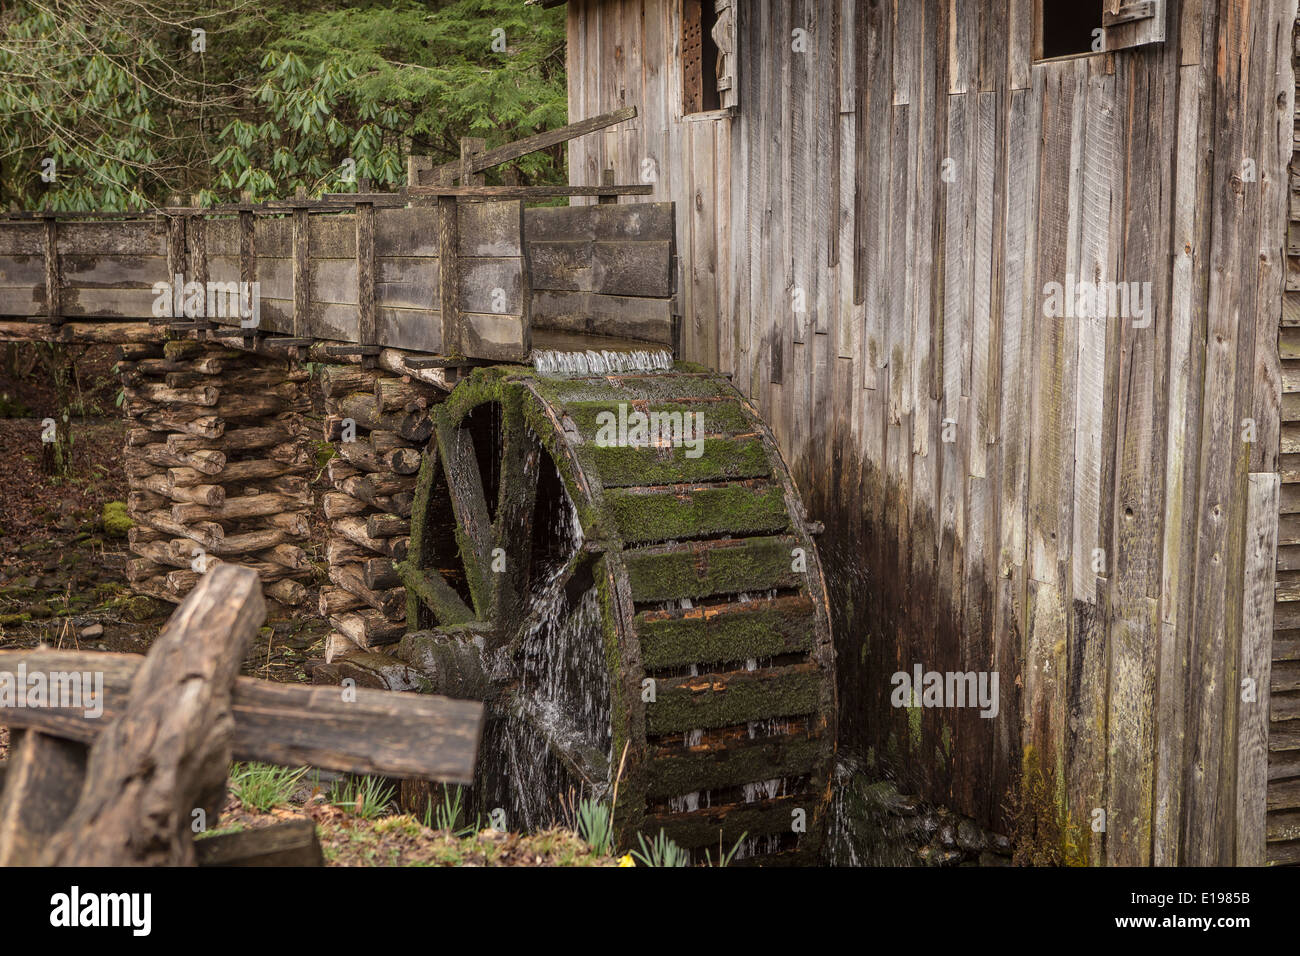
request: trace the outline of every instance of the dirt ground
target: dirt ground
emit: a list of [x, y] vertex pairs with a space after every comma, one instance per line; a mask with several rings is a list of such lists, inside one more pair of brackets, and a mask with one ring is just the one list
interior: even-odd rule
[[[125, 501], [128, 489], [121, 459], [127, 425], [117, 406], [116, 348], [104, 345], [78, 351], [75, 360], [71, 469], [61, 476], [43, 468], [42, 421], [58, 414], [55, 392], [45, 365], [33, 355], [38, 345], [8, 346], [0, 372], [0, 518], [0, 648], [47, 646], [142, 653], [175, 608], [171, 604], [132, 594], [123, 575], [129, 557], [125, 533], [113, 534], [104, 527], [104, 505]], [[307, 681], [306, 661], [321, 656], [325, 623], [268, 600], [268, 618], [244, 661], [244, 673], [273, 680]]]
[[327, 866], [464, 866], [468, 867], [619, 866], [618, 858], [594, 855], [586, 843], [570, 830], [557, 828], [536, 834], [521, 834], [470, 828], [454, 832], [426, 827], [413, 816], [393, 814], [367, 819], [354, 815], [346, 805], [332, 804], [325, 788], [306, 784], [289, 805], [263, 813], [245, 808], [234, 795], [229, 795], [218, 827], [211, 835], [255, 829], [294, 819], [313, 819]]

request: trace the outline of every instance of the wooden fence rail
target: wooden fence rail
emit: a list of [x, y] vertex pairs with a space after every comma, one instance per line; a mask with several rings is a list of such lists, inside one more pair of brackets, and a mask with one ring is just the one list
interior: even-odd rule
[[[224, 563], [210, 571], [179, 607], [145, 657], [41, 650], [0, 652], [0, 722], [12, 727], [11, 754], [0, 782], [0, 865], [57, 865], [190, 864], [196, 860], [191, 825], [199, 809], [214, 824], [224, 801], [227, 769], [233, 758], [462, 783], [471, 781], [484, 716], [482, 703], [351, 688], [282, 686], [236, 676], [248, 642], [264, 620], [265, 609], [256, 572]], [[248, 861], [244, 847], [211, 853], [215, 862]], [[300, 851], [301, 838], [282, 833], [275, 852]]]

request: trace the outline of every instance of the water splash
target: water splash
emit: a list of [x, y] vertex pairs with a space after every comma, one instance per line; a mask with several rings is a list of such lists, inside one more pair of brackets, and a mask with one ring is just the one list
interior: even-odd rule
[[609, 707], [610, 685], [601, 634], [602, 623], [600, 597], [597, 587], [592, 586], [571, 606], [564, 600], [540, 623], [523, 645], [523, 667], [520, 690], [530, 702], [531, 709], [553, 731], [555, 739], [595, 751], [605, 763], [609, 760], [612, 743], [612, 715]]
[[672, 370], [673, 362], [671, 353], [664, 349], [647, 349], [627, 351], [596, 350], [574, 351], [563, 351], [548, 349], [537, 349], [532, 352], [532, 361], [536, 371], [543, 376], [596, 376], [642, 372], [663, 372]]

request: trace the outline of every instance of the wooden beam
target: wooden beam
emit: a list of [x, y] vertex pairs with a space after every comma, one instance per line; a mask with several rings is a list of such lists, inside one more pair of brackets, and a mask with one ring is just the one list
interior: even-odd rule
[[[233, 758], [364, 774], [419, 777], [449, 783], [471, 783], [483, 718], [483, 704], [476, 701], [454, 701], [443, 697], [356, 689], [355, 700], [346, 700], [340, 687], [280, 684], [240, 676], [234, 683], [232, 712], [234, 717]], [[0, 709], [0, 723], [13, 728], [31, 728], [84, 744], [92, 743], [129, 705], [133, 679], [145, 658], [134, 654], [39, 650], [0, 651], [0, 671], [14, 673], [23, 664], [29, 674], [55, 671], [103, 673], [105, 710], [99, 719], [86, 718], [80, 710], [56, 708]]]
[[[530, 153], [566, 142], [577, 137], [609, 127], [637, 117], [637, 109], [634, 105], [519, 140], [475, 155], [470, 164], [470, 172], [478, 172], [519, 158]], [[462, 161], [454, 161], [429, 169], [419, 169], [417, 175], [421, 185], [437, 182], [440, 176], [460, 173]]]
[[240, 275], [241, 281], [249, 283], [249, 289], [257, 280], [257, 261], [255, 219], [253, 213], [249, 210], [240, 210], [239, 215], [239, 241]]
[[[608, 187], [614, 186], [615, 170], [611, 167], [602, 170], [602, 185]], [[617, 202], [617, 196], [612, 194], [603, 194], [598, 197], [598, 204], [612, 204]]]
[[308, 209], [304, 207], [293, 208], [292, 229], [292, 279], [294, 300], [293, 317], [293, 334], [295, 338], [304, 338], [310, 333], [310, 288], [310, 247]]
[[459, 269], [458, 246], [459, 240], [457, 202], [455, 196], [441, 196], [438, 201], [439, 273], [439, 297], [442, 320], [442, 350], [446, 355], [459, 356], [464, 354], [463, 332], [459, 306]]
[[417, 197], [443, 197], [450, 196], [483, 199], [523, 199], [527, 200], [587, 196], [651, 195], [653, 191], [653, 185], [573, 186], [435, 186], [410, 187], [406, 191], [407, 195]]
[[58, 324], [49, 324], [41, 322], [0, 321], [0, 343], [34, 341], [45, 341], [83, 344], [117, 344], [162, 342], [164, 335], [146, 322], [120, 322], [107, 320], [98, 322], [69, 322]]
[[461, 155], [457, 175], [461, 186], [485, 186], [485, 177], [475, 169], [475, 159], [485, 151], [486, 139], [474, 137], [462, 137], [460, 141]]
[[48, 216], [44, 221], [45, 288], [46, 292], [46, 314], [50, 323], [56, 325], [61, 322], [60, 283], [60, 273], [57, 246], [57, 224], [54, 218]]
[[[168, 269], [167, 282], [172, 283], [177, 275], [182, 275], [187, 271], [186, 254], [186, 216], [168, 216], [167, 221], [167, 261]], [[175, 301], [174, 294], [171, 300]]]
[[208, 279], [208, 258], [206, 250], [206, 224], [203, 214], [190, 216], [186, 228], [186, 245], [189, 261], [188, 278], [201, 284], [205, 284]]
[[373, 203], [359, 203], [356, 208], [355, 228], [358, 302], [359, 310], [359, 338], [362, 345], [374, 345], [378, 340], [376, 321], [375, 282], [375, 213]]
[[296, 866], [324, 866], [323, 852], [318, 839], [314, 822], [309, 819], [294, 819], [264, 827], [202, 838], [194, 841], [196, 864], [203, 867]]

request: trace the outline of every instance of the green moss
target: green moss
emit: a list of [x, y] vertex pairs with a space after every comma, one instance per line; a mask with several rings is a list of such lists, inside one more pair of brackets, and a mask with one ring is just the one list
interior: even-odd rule
[[626, 553], [627, 571], [633, 599], [637, 601], [660, 601], [684, 597], [697, 598], [711, 595], [794, 587], [804, 584], [804, 575], [791, 569], [791, 550], [799, 545], [795, 539], [787, 537], [761, 537], [741, 541], [702, 545], [696, 547]]
[[1009, 816], [1015, 849], [1014, 859], [1017, 864], [1039, 866], [1086, 865], [1089, 858], [1089, 833], [1071, 823], [1060, 787], [1060, 774], [1054, 764], [1045, 765], [1037, 748], [1031, 744], [1024, 748], [1020, 779], [1009, 800]]
[[127, 513], [125, 501], [109, 501], [104, 504], [102, 510], [102, 520], [105, 532], [109, 536], [119, 538], [125, 537], [128, 531], [133, 527], [133, 523]]
[[724, 534], [739, 535], [773, 533], [788, 530], [790, 522], [785, 507], [784, 490], [780, 484], [761, 484], [756, 486], [736, 485], [697, 488], [681, 493], [669, 491], [612, 490], [605, 496], [620, 536], [630, 544], [677, 539], [688, 539]]
[[[637, 410], [662, 414], [700, 414], [706, 434], [722, 436], [748, 434], [757, 430], [757, 423], [738, 401], [723, 401], [697, 403], [684, 402], [656, 403], [646, 406], [638, 406]], [[563, 406], [564, 414], [570, 418], [585, 441], [594, 443], [600, 430], [599, 418], [601, 413], [608, 412], [618, 416], [620, 403], [627, 404], [624, 399], [612, 401], [592, 401], [570, 402]]]
[[725, 682], [704, 678], [688, 678], [676, 687], [660, 687], [656, 701], [647, 706], [647, 732], [655, 734], [731, 725], [759, 719], [816, 713], [820, 702], [821, 674], [807, 667], [761, 671], [731, 673]]
[[647, 670], [694, 663], [707, 664], [767, 657], [811, 649], [814, 623], [810, 605], [803, 601], [787, 602], [778, 604], [755, 602], [728, 608], [725, 612], [707, 615], [699, 611], [687, 617], [668, 618], [648, 611], [638, 615], [635, 624], [642, 651], [642, 661]]
[[316, 449], [315, 458], [316, 464], [318, 468], [323, 468], [335, 457], [337, 453], [332, 443], [325, 441], [319, 441], [314, 444]]
[[687, 447], [679, 446], [670, 448], [584, 445], [582, 454], [605, 487], [676, 484], [769, 477], [772, 470], [761, 440], [704, 439], [701, 444], [698, 457], [691, 457]]
[[658, 403], [700, 399], [735, 398], [735, 390], [721, 375], [660, 375], [620, 377], [614, 387], [606, 379], [536, 379], [538, 392], [554, 404], [567, 406], [574, 403], [597, 402], [608, 406], [611, 401], [644, 402], [651, 407]]

